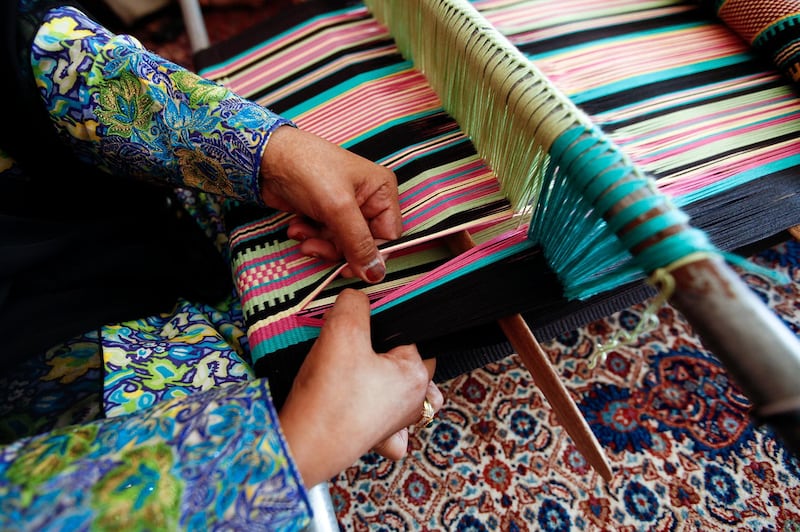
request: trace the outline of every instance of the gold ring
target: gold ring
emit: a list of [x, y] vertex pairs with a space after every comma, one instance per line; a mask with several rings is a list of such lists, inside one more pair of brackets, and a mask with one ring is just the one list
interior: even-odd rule
[[426, 427], [430, 426], [433, 420], [435, 413], [435, 411], [429, 400], [426, 397], [423, 403], [421, 417], [416, 426], [419, 427]]

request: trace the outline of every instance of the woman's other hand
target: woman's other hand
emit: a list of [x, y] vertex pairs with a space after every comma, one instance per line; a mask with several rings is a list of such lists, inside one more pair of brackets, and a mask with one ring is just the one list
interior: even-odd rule
[[431, 382], [431, 374], [414, 346], [400, 346], [384, 354], [375, 353], [371, 344], [369, 324], [369, 300], [363, 293], [349, 289], [342, 292], [329, 312], [319, 337], [307, 357], [279, 414], [282, 429], [306, 485], [311, 486], [331, 478], [350, 466], [360, 457], [372, 449], [392, 459], [400, 458], [406, 453], [407, 427], [416, 424], [421, 418], [423, 401], [427, 398], [436, 412], [442, 407], [442, 393]]

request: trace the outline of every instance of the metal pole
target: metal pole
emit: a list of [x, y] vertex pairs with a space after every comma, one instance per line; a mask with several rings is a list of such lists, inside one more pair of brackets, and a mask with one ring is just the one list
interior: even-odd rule
[[340, 532], [330, 493], [329, 484], [326, 482], [314, 486], [308, 490], [308, 495], [313, 515], [312, 521], [303, 532]]
[[209, 46], [209, 40], [201, 9], [198, 0], [180, 0], [180, 5], [184, 22], [188, 35], [192, 52], [196, 52]]

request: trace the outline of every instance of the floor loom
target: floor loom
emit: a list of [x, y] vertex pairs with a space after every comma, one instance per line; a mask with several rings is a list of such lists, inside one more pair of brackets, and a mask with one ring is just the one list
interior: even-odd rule
[[[751, 272], [731, 251], [743, 249], [800, 222], [797, 176], [800, 169], [800, 104], [790, 83], [733, 32], [693, 2], [617, 0], [604, 2], [480, 1], [435, 0], [398, 2], [367, 0], [367, 6], [353, 2], [304, 3], [294, 13], [197, 54], [200, 73], [295, 120], [297, 124], [393, 169], [399, 178], [406, 235], [384, 247], [391, 252], [387, 280], [373, 287], [335, 278], [339, 268], [302, 256], [285, 234], [288, 214], [239, 208], [228, 214], [235, 271], [258, 371], [270, 377], [279, 396], [318, 332], [325, 309], [345, 284], [368, 291], [373, 302], [373, 338], [380, 347], [416, 341], [425, 356], [437, 356], [442, 379], [513, 351], [494, 321], [521, 312], [537, 336], [545, 339], [654, 295], [643, 279], [648, 274], [660, 293], [683, 312], [752, 400], [754, 416], [773, 425], [794, 450], [800, 449], [799, 409], [800, 353], [797, 340], [725, 263], [731, 260]], [[446, 240], [467, 230], [477, 246], [452, 260]]]

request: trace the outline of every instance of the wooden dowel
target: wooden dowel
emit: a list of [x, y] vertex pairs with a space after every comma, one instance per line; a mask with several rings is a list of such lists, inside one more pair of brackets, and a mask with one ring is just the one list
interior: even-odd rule
[[[577, 449], [606, 482], [612, 480], [612, 471], [606, 455], [597, 439], [558, 375], [550, 363], [546, 354], [521, 315], [517, 314], [497, 320], [499, 325], [523, 363], [531, 374], [534, 381], [550, 404], [561, 424], [572, 439]], [[448, 245], [453, 252], [459, 254], [475, 246], [471, 237], [467, 231], [461, 231], [447, 238]]]

